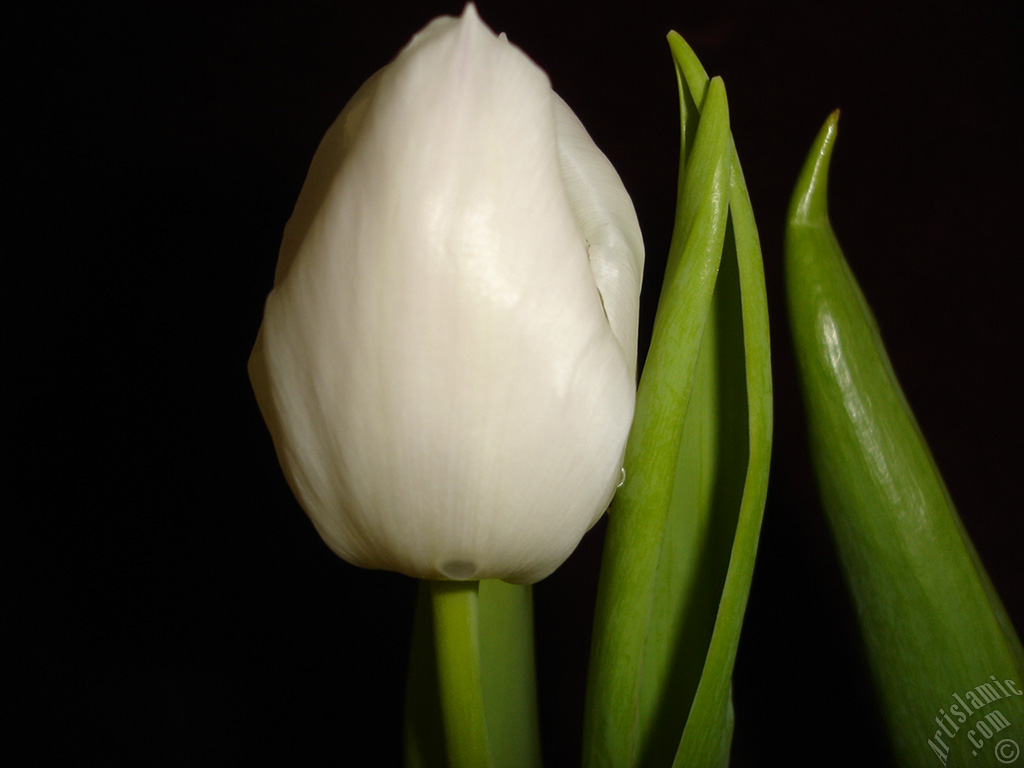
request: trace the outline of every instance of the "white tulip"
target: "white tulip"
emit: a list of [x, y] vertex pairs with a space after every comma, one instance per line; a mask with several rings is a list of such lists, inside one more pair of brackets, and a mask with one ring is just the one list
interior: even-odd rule
[[248, 368], [254, 389], [291, 488], [329, 547], [352, 564], [434, 579], [500, 578], [520, 584], [539, 581], [560, 565], [606, 508], [618, 484], [634, 407], [637, 317], [644, 250], [635, 212], [616, 172], [537, 66], [503, 37], [493, 35], [470, 4], [460, 18], [436, 18], [356, 93], [322, 140], [284, 235], [274, 284]]

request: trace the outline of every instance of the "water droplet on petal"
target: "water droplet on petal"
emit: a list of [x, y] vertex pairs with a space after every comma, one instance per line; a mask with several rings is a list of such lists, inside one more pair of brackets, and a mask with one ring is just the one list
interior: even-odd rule
[[626, 472], [624, 468], [624, 466], [621, 470], [621, 478], [620, 482], [617, 486], [617, 488], [621, 488], [625, 483], [626, 479]]

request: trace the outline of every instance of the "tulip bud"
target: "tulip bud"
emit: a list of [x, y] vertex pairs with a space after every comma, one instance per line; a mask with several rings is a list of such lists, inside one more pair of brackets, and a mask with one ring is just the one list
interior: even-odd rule
[[643, 248], [635, 212], [616, 172], [537, 66], [503, 37], [493, 35], [470, 4], [460, 18], [438, 17], [361, 87], [323, 138], [285, 231], [274, 283], [248, 367], [252, 384], [289, 484], [324, 540], [339, 556], [358, 566], [398, 571], [417, 578], [539, 580], [559, 566], [605, 509], [618, 484], [634, 407], [637, 319]]

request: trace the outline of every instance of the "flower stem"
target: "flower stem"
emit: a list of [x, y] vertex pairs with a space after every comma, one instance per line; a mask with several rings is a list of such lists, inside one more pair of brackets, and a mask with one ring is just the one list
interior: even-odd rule
[[484, 713], [479, 645], [478, 600], [478, 581], [430, 581], [442, 714], [450, 768], [488, 768], [492, 766]]

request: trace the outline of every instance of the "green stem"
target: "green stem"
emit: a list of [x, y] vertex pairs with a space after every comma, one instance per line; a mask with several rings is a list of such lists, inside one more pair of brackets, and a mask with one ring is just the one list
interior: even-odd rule
[[490, 768], [492, 764], [484, 715], [479, 644], [478, 597], [479, 582], [475, 581], [430, 581], [433, 611], [435, 640], [442, 712], [450, 768]]

